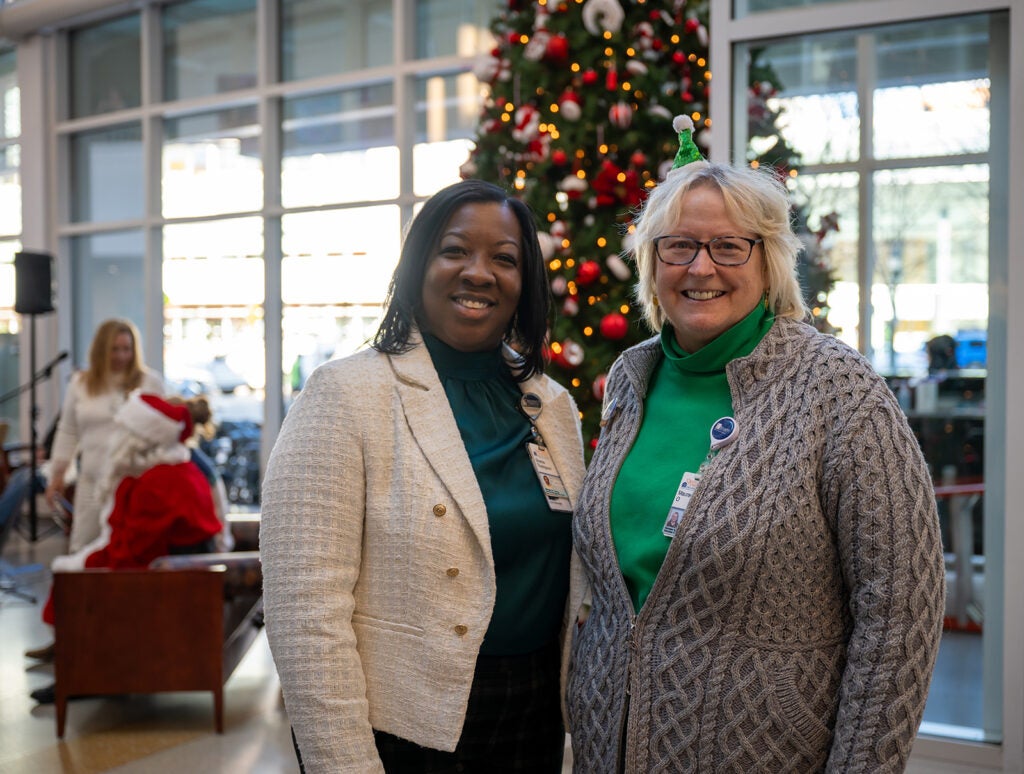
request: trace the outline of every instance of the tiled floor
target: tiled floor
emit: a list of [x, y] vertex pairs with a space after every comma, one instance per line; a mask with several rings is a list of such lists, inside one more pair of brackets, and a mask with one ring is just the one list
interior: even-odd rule
[[[35, 596], [36, 603], [0, 591], [0, 773], [15, 774], [118, 772], [124, 774], [164, 774], [168, 772], [244, 772], [282, 774], [297, 772], [277, 677], [265, 635], [261, 634], [227, 683], [225, 694], [225, 734], [219, 735], [213, 731], [213, 699], [209, 693], [179, 693], [75, 700], [69, 704], [65, 740], [56, 739], [54, 706], [38, 706], [27, 694], [52, 682], [53, 668], [24, 659], [24, 650], [50, 642], [50, 629], [40, 621], [40, 609], [50, 586], [49, 562], [66, 548], [65, 538], [41, 521], [42, 537], [34, 542], [15, 530], [3, 550], [2, 568], [10, 571], [20, 590]], [[980, 714], [980, 636], [947, 634], [943, 641], [925, 718], [940, 723], [969, 723]], [[935, 772], [935, 767], [911, 763], [910, 772]], [[565, 772], [571, 771], [571, 753], [567, 752]]]
[[21, 589], [37, 597], [35, 605], [8, 593], [0, 593], [0, 770], [6, 774], [46, 774], [50, 772], [116, 772], [138, 774], [177, 772], [263, 772], [278, 774], [299, 771], [292, 752], [288, 724], [282, 708], [279, 685], [265, 635], [261, 634], [227, 683], [225, 694], [225, 734], [214, 733], [212, 694], [195, 692], [75, 700], [68, 705], [65, 740], [56, 739], [54, 705], [39, 706], [28, 696], [29, 692], [52, 682], [52, 665], [41, 665], [24, 658], [24, 650], [49, 642], [52, 630], [40, 621], [40, 608], [50, 586], [49, 560], [64, 550], [64, 537], [52, 533], [33, 543], [19, 533], [12, 534], [3, 553], [6, 569], [12, 570]]

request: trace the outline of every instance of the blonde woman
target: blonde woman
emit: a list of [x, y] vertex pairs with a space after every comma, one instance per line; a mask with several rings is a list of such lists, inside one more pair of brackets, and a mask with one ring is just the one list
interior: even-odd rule
[[51, 503], [55, 502], [57, 494], [64, 491], [66, 474], [72, 460], [78, 461], [75, 485], [69, 552], [74, 553], [100, 535], [100, 503], [97, 499], [97, 485], [104, 463], [108, 442], [114, 427], [113, 418], [132, 390], [161, 395], [164, 391], [162, 377], [144, 365], [138, 328], [126, 319], [109, 319], [100, 324], [90, 346], [88, 368], [73, 375], [66, 393], [51, 455], [52, 469], [45, 496]]

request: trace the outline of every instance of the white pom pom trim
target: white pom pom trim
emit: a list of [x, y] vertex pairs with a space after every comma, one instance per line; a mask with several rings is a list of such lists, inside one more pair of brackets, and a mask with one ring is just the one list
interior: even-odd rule
[[695, 127], [692, 120], [688, 115], [677, 115], [673, 120], [673, 127], [677, 133], [687, 130], [691, 130]]

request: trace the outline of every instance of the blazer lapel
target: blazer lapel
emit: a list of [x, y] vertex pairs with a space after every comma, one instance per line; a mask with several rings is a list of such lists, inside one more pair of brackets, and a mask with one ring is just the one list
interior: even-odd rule
[[490, 535], [485, 504], [447, 398], [428, 352], [417, 335], [414, 348], [404, 354], [388, 356], [396, 377], [396, 387], [413, 440], [420, 448], [428, 463], [448, 490], [482, 545], [490, 554]]

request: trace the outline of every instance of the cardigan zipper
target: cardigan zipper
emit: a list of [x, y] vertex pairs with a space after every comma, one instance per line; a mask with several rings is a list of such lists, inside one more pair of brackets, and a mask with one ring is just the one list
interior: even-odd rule
[[633, 685], [637, 678], [636, 667], [638, 660], [639, 646], [636, 626], [638, 615], [634, 614], [631, 619], [627, 654], [626, 683], [624, 705], [620, 723], [619, 746], [617, 761], [622, 774], [635, 770], [629, 764], [630, 758], [634, 757], [635, 752], [629, 743], [632, 712], [631, 709]]

